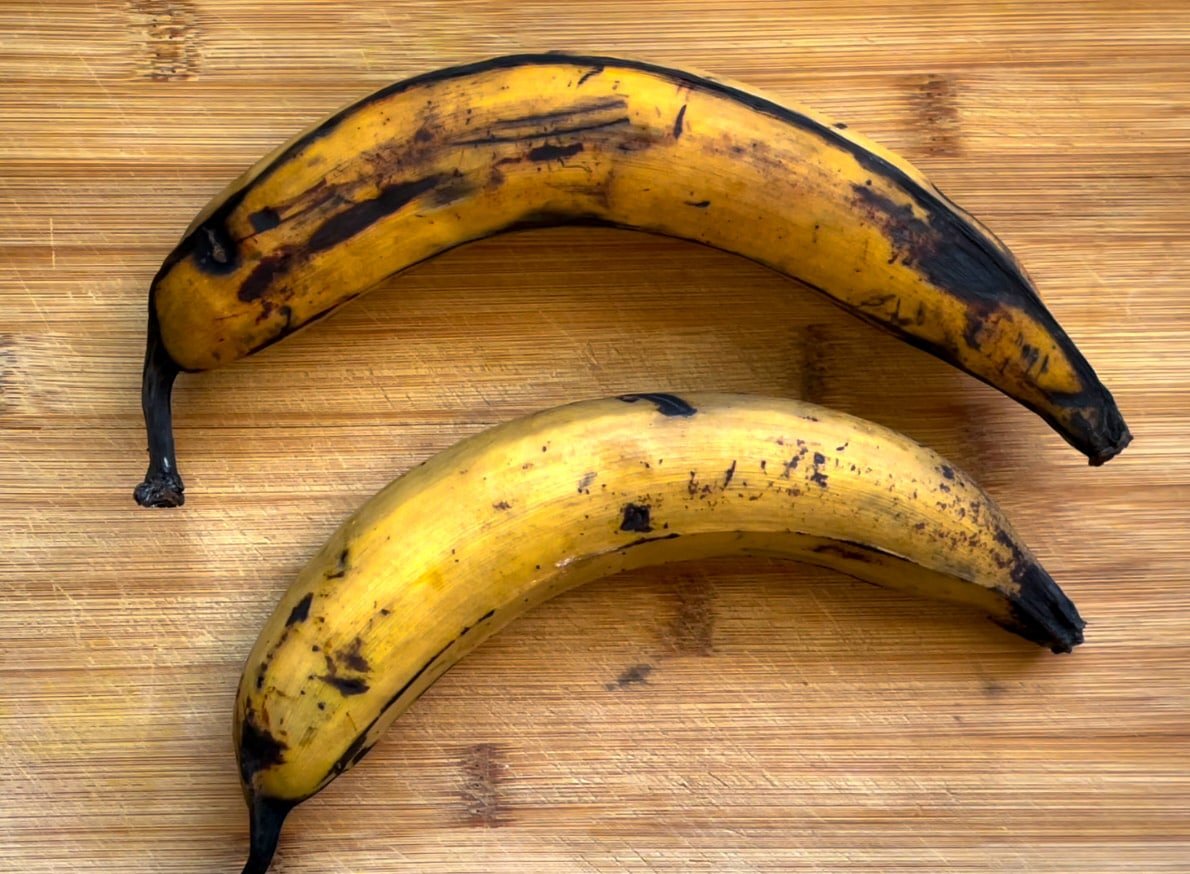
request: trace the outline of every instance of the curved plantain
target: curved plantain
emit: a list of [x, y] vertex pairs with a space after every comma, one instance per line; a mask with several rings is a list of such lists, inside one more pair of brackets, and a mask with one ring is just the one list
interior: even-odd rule
[[591, 223], [629, 228], [692, 240], [747, 257], [814, 287], [847, 309], [989, 383], [1036, 412], [1096, 465], [1118, 453], [1131, 438], [1112, 397], [1042, 302], [1022, 267], [988, 230], [956, 207], [905, 161], [849, 130], [729, 84], [650, 64], [611, 58], [547, 54], [503, 57], [423, 75], [387, 87], [338, 113], [265, 157], [204, 209], [152, 281], [143, 398], [150, 448], [150, 470], [135, 495], [142, 505], [172, 506], [184, 500], [173, 451], [169, 392], [177, 372], [216, 368], [266, 347], [406, 267], [468, 241], [528, 226]]
[[362, 759], [387, 726], [455, 662], [520, 614], [567, 589], [626, 568], [718, 555], [772, 555], [829, 567], [877, 584], [976, 607], [1009, 630], [1061, 653], [1081, 643], [1083, 623], [1075, 608], [1025, 547], [990, 498], [960, 470], [902, 435], [859, 419], [802, 402], [731, 394], [624, 395], [559, 407], [501, 425], [463, 440], [392, 482], [343, 523], [283, 596], [248, 657], [238, 688], [234, 737], [244, 790], [252, 815], [251, 855], [244, 874], [266, 871], [287, 812]]

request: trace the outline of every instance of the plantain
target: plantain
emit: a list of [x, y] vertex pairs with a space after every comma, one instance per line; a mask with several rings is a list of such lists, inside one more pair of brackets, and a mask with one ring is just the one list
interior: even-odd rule
[[910, 164], [845, 127], [800, 109], [786, 107], [737, 85], [642, 62], [603, 57], [544, 54], [508, 56], [434, 72], [393, 84], [353, 104], [265, 156], [202, 210], [151, 282], [143, 393], [151, 465], [135, 496], [142, 505], [174, 506], [184, 501], [173, 448], [170, 395], [177, 372], [218, 368], [266, 347], [411, 265], [466, 242], [521, 228], [580, 223], [630, 228], [695, 241], [749, 258], [809, 285], [855, 314], [994, 386], [1038, 414], [1095, 465], [1108, 460], [1127, 444], [1131, 436], [1109, 392], [1045, 306], [1021, 265], [992, 233], [949, 201]]
[[1016, 634], [1062, 653], [1081, 643], [1083, 623], [1076, 609], [1020, 540], [993, 501], [967, 475], [933, 452], [886, 428], [811, 404], [755, 396], [707, 393], [678, 397], [666, 394], [625, 395], [554, 408], [474, 434], [396, 479], [350, 516], [300, 573], [267, 622], [245, 664], [236, 701], [234, 739], [243, 787], [251, 813], [251, 845], [245, 874], [267, 870], [287, 812], [361, 760], [391, 722], [462, 656], [531, 607], [572, 587], [627, 568], [720, 555], [780, 557], [832, 568], [876, 584], [973, 606]]

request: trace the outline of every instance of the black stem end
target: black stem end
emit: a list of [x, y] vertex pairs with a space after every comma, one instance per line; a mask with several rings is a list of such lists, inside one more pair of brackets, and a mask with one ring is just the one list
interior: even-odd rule
[[1003, 623], [1006, 628], [1040, 645], [1048, 647], [1055, 653], [1068, 653], [1084, 641], [1083, 629], [1087, 626], [1075, 606], [1046, 571], [1032, 560], [1020, 566], [1019, 574], [1015, 574], [1021, 590], [1012, 601], [1011, 619]]
[[293, 802], [265, 797], [255, 796], [249, 799], [250, 815], [250, 841], [249, 856], [241, 874], [265, 874], [270, 866], [279, 842], [280, 834], [285, 818], [294, 806]]
[[172, 388], [180, 369], [164, 348], [154, 304], [150, 298], [146, 346], [142, 383], [142, 407], [146, 428], [150, 461], [144, 481], [134, 491], [135, 500], [141, 507], [178, 507], [184, 503], [184, 484], [177, 470], [173, 437], [171, 401]]

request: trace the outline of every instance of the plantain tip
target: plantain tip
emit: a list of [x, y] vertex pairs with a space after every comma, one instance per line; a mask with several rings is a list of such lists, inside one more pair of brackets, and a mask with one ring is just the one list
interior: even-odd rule
[[1101, 466], [1119, 454], [1132, 442], [1133, 436], [1121, 418], [1119, 428], [1111, 440], [1097, 447], [1095, 451], [1088, 456], [1089, 464], [1093, 466]]
[[283, 823], [294, 804], [290, 802], [262, 796], [253, 796], [249, 799], [250, 817], [250, 838], [249, 855], [241, 874], [264, 874], [268, 870], [277, 848]]
[[1036, 562], [1026, 560], [1015, 575], [1021, 589], [1012, 602], [1011, 620], [1005, 624], [1009, 629], [1034, 642], [1049, 648], [1055, 653], [1068, 653], [1084, 641], [1083, 630], [1086, 625], [1075, 606], [1046, 571]]

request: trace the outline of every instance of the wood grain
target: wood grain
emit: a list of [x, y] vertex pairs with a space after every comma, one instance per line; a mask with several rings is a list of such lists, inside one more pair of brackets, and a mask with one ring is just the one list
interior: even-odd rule
[[[549, 602], [453, 670], [404, 716], [364, 765], [298, 810], [286, 830], [277, 872], [962, 871], [1190, 871], [1190, 209], [1190, 7], [1184, 2], [708, 2], [257, 2], [250, 0], [45, 1], [0, 6], [0, 594], [0, 869], [13, 871], [238, 872], [247, 838], [228, 732], [238, 668], [279, 593], [345, 514], [390, 478], [467, 434], [543, 406], [617, 391], [723, 389], [802, 396], [898, 427], [964, 465], [993, 493], [1090, 621], [1087, 645], [1065, 659], [1036, 652], [959, 609], [926, 604], [796, 564], [711, 562], [620, 576]], [[130, 497], [146, 463], [137, 398], [147, 285], [157, 265], [201, 205], [262, 152], [351, 99], [408, 74], [503, 52], [548, 48], [621, 53], [733, 77], [831, 113], [908, 156], [1008, 242], [1119, 400], [1137, 439], [1119, 460], [1091, 470], [1038, 420], [978, 383], [850, 318], [810, 292], [737, 259], [693, 246], [614, 231], [536, 231], [465, 247], [412, 270], [318, 326], [242, 364], [182, 381], [176, 398], [179, 455], [191, 498], [182, 511], [140, 511]]]

